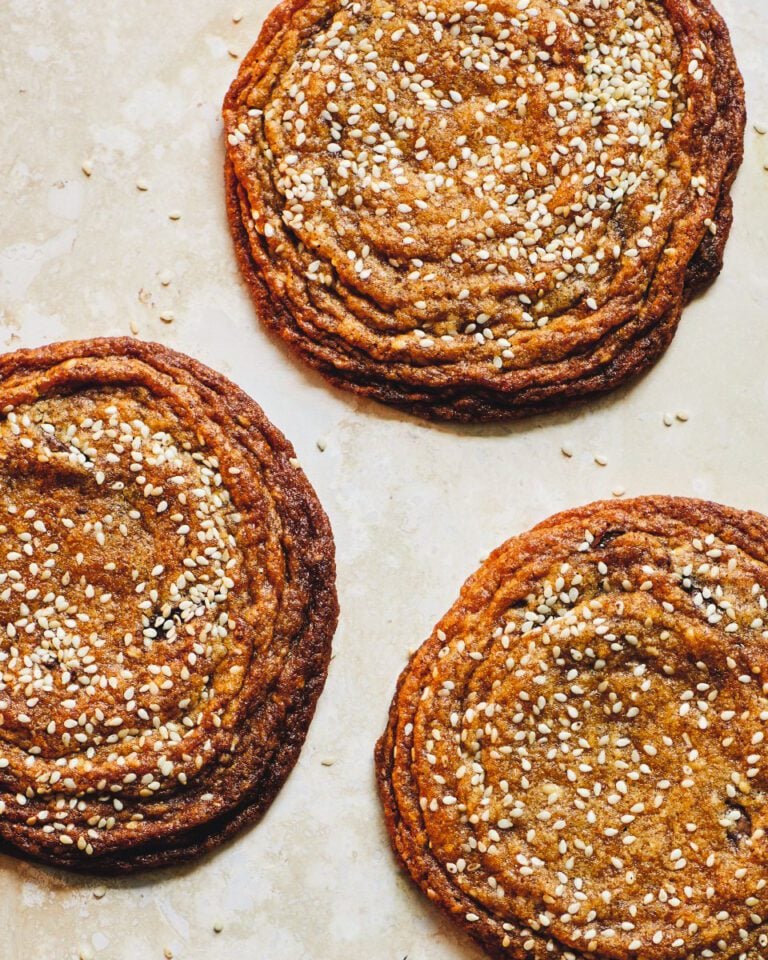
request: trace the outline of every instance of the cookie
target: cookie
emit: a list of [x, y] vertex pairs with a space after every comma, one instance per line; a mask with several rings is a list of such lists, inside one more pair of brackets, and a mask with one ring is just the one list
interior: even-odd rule
[[671, 342], [685, 302], [719, 273], [732, 218], [730, 188], [743, 155], [744, 89], [725, 24], [707, 0], [493, 0], [284, 0], [269, 16], [224, 102], [228, 212], [240, 265], [263, 323], [335, 385], [426, 417], [462, 421], [498, 420], [541, 412], [610, 390], [649, 367]]
[[418, 886], [494, 957], [570, 960], [582, 957], [648, 960], [719, 957], [759, 960], [768, 944], [766, 723], [768, 711], [768, 518], [701, 501], [650, 496], [622, 503], [604, 502], [560, 514], [498, 548], [466, 583], [459, 598], [403, 671], [375, 757], [387, 828], [397, 857]]
[[0, 834], [4, 850], [80, 871], [118, 873], [176, 863], [207, 851], [265, 812], [295, 763], [325, 680], [337, 615], [333, 538], [327, 519], [285, 438], [238, 387], [200, 363], [159, 345], [118, 338], [56, 344], [0, 356]]

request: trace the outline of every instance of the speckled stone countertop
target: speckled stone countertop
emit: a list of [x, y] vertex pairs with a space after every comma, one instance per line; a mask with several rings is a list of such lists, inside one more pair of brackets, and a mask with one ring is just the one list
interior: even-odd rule
[[407, 651], [420, 643], [478, 563], [496, 544], [556, 511], [601, 497], [657, 492], [704, 497], [768, 512], [768, 364], [768, 139], [753, 128], [768, 123], [766, 0], [720, 0], [746, 80], [749, 112], [745, 163], [735, 187], [736, 221], [723, 275], [710, 292], [687, 309], [675, 342], [663, 360], [640, 382], [578, 410], [509, 427], [432, 427], [331, 390], [261, 331], [237, 271], [224, 217], [220, 102], [270, 3], [191, 0], [181, 3], [62, 0], [5, 0], [0, 6], [3, 136], [0, 145], [0, 348], [9, 349], [67, 338], [130, 333], [169, 344], [222, 371], [249, 392], [292, 441], [332, 521], [337, 543], [342, 616], [327, 686], [299, 764], [264, 821], [210, 857], [189, 866], [129, 880], [92, 881], [0, 857], [1, 960], [229, 960], [232, 956], [268, 960], [472, 960], [481, 956], [399, 875], [389, 851], [374, 791], [372, 750]]

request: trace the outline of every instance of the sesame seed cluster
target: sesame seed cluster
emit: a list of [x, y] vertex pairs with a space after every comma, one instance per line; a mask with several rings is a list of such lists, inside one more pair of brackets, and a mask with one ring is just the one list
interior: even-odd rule
[[716, 274], [730, 223], [729, 187], [741, 157], [744, 117], [742, 86], [725, 27], [707, 0], [431, 0], [286, 0], [272, 13], [225, 101], [231, 219], [240, 258], [264, 320], [332, 379], [346, 386], [430, 416], [485, 420], [529, 412], [607, 389], [654, 360], [672, 337], [685, 297]]
[[617, 503], [600, 503], [559, 515], [498, 549], [464, 587], [461, 596], [403, 672], [377, 755], [379, 784], [393, 846], [414, 880], [494, 956], [650, 958], [761, 958], [768, 953], [766, 726], [768, 715], [768, 518], [697, 501], [657, 497]]
[[335, 619], [332, 542], [325, 518], [307, 482], [290, 462], [294, 452], [257, 407], [234, 386], [191, 360], [159, 347], [126, 340], [102, 340], [24, 351], [0, 358], [0, 796], [0, 836], [14, 848], [54, 863], [109, 872], [173, 862], [213, 845], [266, 807], [294, 762], [323, 681]]

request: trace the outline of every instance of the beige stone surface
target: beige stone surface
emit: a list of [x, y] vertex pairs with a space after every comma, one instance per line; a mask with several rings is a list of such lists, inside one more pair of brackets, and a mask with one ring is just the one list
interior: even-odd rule
[[[0, 857], [0, 960], [161, 960], [168, 949], [177, 960], [439, 960], [472, 960], [479, 956], [398, 874], [388, 848], [374, 792], [371, 753], [406, 653], [424, 638], [483, 556], [502, 540], [556, 511], [625, 489], [628, 494], [659, 492], [701, 496], [768, 512], [768, 321], [768, 141], [751, 124], [768, 123], [767, 0], [720, 0], [746, 79], [750, 112], [745, 164], [735, 189], [736, 224], [723, 276], [713, 289], [689, 308], [669, 354], [641, 382], [579, 410], [510, 427], [458, 428], [426, 425], [325, 387], [261, 332], [238, 276], [224, 217], [220, 102], [269, 5], [265, 0], [130, 0], [1, 0], [2, 135], [0, 139], [0, 349], [42, 344], [59, 339], [131, 332], [179, 348], [225, 373], [252, 394], [292, 441], [331, 518], [336, 533], [342, 615], [329, 680], [299, 765], [263, 822], [199, 864], [125, 881], [89, 881]], [[170, 325], [159, 318], [168, 309], [176, 316]]]

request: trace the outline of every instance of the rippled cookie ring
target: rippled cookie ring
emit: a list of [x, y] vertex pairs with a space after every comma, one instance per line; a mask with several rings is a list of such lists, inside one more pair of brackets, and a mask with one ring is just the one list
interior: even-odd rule
[[263, 322], [337, 385], [434, 419], [489, 420], [525, 415], [606, 391], [650, 366], [670, 343], [686, 300], [718, 274], [732, 218], [730, 188], [743, 152], [744, 93], [727, 30], [708, 0], [285, 0], [271, 14], [225, 99], [228, 207], [239, 260]]
[[125, 338], [59, 344], [0, 356], [0, 836], [6, 849], [61, 866], [97, 872], [122, 872], [181, 861], [213, 847], [267, 808], [297, 759], [325, 677], [337, 615], [333, 543], [328, 521], [285, 439], [241, 389], [200, 364], [162, 347]]
[[768, 949], [768, 754], [768, 518], [696, 500], [654, 497], [619, 503], [599, 503], [558, 515], [496, 550], [464, 587], [458, 600], [403, 672], [377, 752], [378, 781], [395, 852], [416, 883], [494, 957], [544, 958], [735, 958], [759, 960]]

